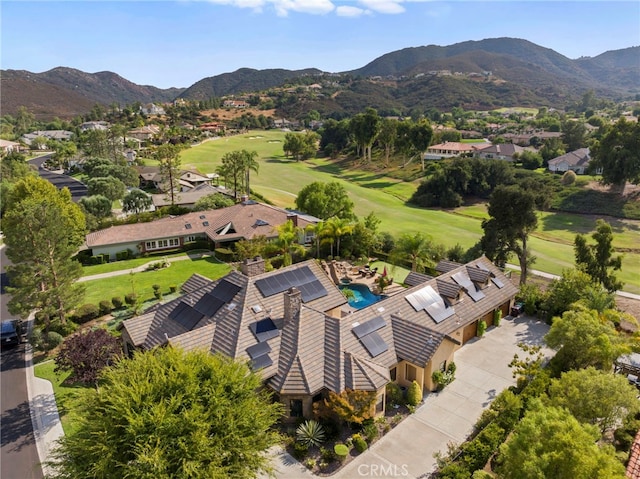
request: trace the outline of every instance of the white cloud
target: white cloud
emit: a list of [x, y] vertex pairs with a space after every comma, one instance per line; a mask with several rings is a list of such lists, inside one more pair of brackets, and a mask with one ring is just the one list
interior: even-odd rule
[[348, 6], [340, 6], [336, 8], [336, 15], [344, 17], [358, 17], [367, 14], [371, 14], [370, 10], [365, 10], [358, 7]]
[[270, 0], [276, 10], [276, 13], [280, 16], [287, 16], [288, 12], [292, 11], [300, 13], [317, 14], [321, 15], [326, 14], [334, 10], [335, 7], [331, 0]]
[[397, 14], [405, 12], [405, 8], [401, 4], [404, 0], [359, 0], [359, 3], [369, 9], [379, 13], [388, 14]]

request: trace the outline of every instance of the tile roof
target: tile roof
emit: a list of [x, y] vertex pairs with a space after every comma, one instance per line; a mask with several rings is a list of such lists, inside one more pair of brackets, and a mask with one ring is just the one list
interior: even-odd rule
[[415, 286], [424, 283], [434, 278], [432, 276], [420, 273], [414, 272], [410, 272], [404, 280], [404, 284], [408, 286]]
[[590, 159], [590, 152], [589, 148], [583, 148], [576, 150], [572, 151], [565, 154], [552, 159], [548, 161], [548, 165], [554, 165], [565, 162], [571, 166], [585, 166], [589, 163]]
[[640, 479], [640, 430], [636, 435], [633, 443], [630, 450], [630, 454], [629, 459], [626, 470], [626, 477], [633, 479]]
[[[372, 306], [338, 317], [332, 316], [331, 311], [340, 310], [346, 303], [344, 296], [323, 269], [313, 259], [274, 271], [249, 277], [236, 270], [216, 282], [195, 275], [182, 286], [185, 295], [161, 306], [155, 311], [122, 323], [136, 345], [147, 349], [170, 342], [187, 349], [203, 348], [242, 360], [251, 360], [250, 352], [260, 349], [269, 357], [260, 373], [269, 386], [280, 393], [312, 395], [325, 388], [338, 393], [346, 388], [375, 391], [390, 381], [389, 370], [403, 359], [417, 365], [427, 364], [443, 341], [460, 328], [475, 321], [516, 295], [517, 289], [485, 256], [465, 265], [460, 265], [437, 277], [408, 289], [403, 293], [385, 299]], [[300, 272], [310, 271], [328, 293], [324, 296], [300, 303], [299, 313], [284, 317], [287, 291], [264, 295], [260, 285], [279, 283], [277, 276], [296, 270]], [[416, 310], [405, 297], [427, 286], [444, 295], [458, 290], [462, 299], [452, 305], [454, 314], [438, 323], [424, 310]], [[211, 294], [220, 284], [235, 285], [231, 290], [233, 296], [210, 316], [188, 313], [206, 295]], [[483, 290], [484, 298], [474, 301], [461, 286], [451, 279], [452, 275], [462, 272], [473, 276], [477, 269], [480, 278], [494, 276], [500, 280], [501, 288], [489, 280]], [[272, 334], [261, 338], [254, 333], [257, 323], [266, 318], [272, 319]], [[184, 311], [185, 317], [176, 316], [176, 311]]]
[[[276, 227], [286, 222], [293, 215], [288, 211], [283, 209], [253, 201], [247, 201], [225, 208], [195, 212], [179, 216], [162, 218], [151, 222], [120, 225], [90, 233], [86, 235], [86, 244], [88, 248], [100, 246], [114, 245], [202, 233], [207, 234], [213, 241], [222, 242], [254, 238], [252, 237], [263, 235], [269, 238], [277, 236]], [[306, 219], [297, 216], [298, 227], [304, 228], [311, 223]]]

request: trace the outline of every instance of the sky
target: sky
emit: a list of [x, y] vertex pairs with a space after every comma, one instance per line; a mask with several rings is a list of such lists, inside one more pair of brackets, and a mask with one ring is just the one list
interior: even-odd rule
[[231, 72], [244, 67], [259, 69], [276, 68], [292, 69], [315, 68], [329, 72], [340, 72], [360, 68], [382, 55], [400, 49], [434, 44], [444, 46], [465, 41], [501, 37], [512, 37], [525, 39], [573, 59], [640, 45], [640, 4], [637, 0], [621, 1], [568, 1], [540, 0], [527, 2], [509, 1], [356, 0], [197, 0], [157, 1], [135, 0], [108, 1], [92, 0], [45, 1], [1, 0], [0, 5], [0, 65], [2, 69], [26, 70], [38, 73], [60, 66], [74, 68], [87, 72], [112, 71], [135, 83], [163, 88], [189, 86], [203, 78]]

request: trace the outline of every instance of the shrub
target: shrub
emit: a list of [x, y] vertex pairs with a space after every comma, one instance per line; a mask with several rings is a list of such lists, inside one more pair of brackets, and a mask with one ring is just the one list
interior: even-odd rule
[[315, 467], [317, 463], [316, 459], [312, 458], [308, 458], [304, 463], [307, 468], [311, 470], [311, 469], [315, 468]]
[[112, 306], [113, 304], [113, 309], [117, 310], [118, 309], [122, 308], [124, 303], [122, 298], [118, 296], [116, 296], [111, 299]]
[[349, 448], [344, 444], [336, 444], [334, 447], [334, 451], [335, 455], [340, 462], [341, 460], [341, 462], [345, 460], [349, 453]]
[[320, 453], [322, 460], [323, 461], [329, 463], [336, 459], [336, 456], [334, 450], [321, 447], [320, 449]]
[[576, 181], [577, 176], [575, 172], [571, 170], [567, 170], [563, 175], [561, 181], [562, 185], [567, 186], [569, 186], [575, 183]]
[[321, 424], [314, 420], [308, 420], [304, 422], [297, 428], [296, 433], [297, 440], [308, 447], [311, 446], [319, 446], [325, 439], [325, 431]]
[[133, 306], [137, 301], [137, 295], [133, 293], [128, 293], [130, 294], [125, 295], [125, 303], [129, 306]]
[[412, 406], [417, 406], [422, 400], [422, 393], [420, 385], [414, 380], [409, 387], [407, 394], [407, 403]]
[[296, 459], [301, 460], [305, 458], [307, 456], [308, 452], [308, 446], [299, 442], [295, 442], [293, 446], [293, 455]]
[[372, 423], [369, 423], [363, 427], [362, 431], [366, 438], [366, 440], [370, 443], [372, 442], [378, 437], [379, 433], [378, 429], [376, 425]]
[[50, 331], [56, 332], [60, 334], [64, 337], [66, 337], [74, 333], [78, 329], [78, 325], [72, 320], [63, 323], [59, 321], [53, 321], [50, 325]]
[[477, 335], [478, 337], [482, 337], [484, 334], [487, 328], [487, 325], [485, 321], [484, 320], [480, 320], [477, 325]]
[[97, 318], [100, 312], [98, 305], [88, 303], [81, 306], [76, 310], [75, 315], [76, 320], [74, 321], [79, 324], [83, 324], [87, 322]]
[[353, 444], [355, 448], [359, 453], [363, 453], [368, 447], [367, 443], [361, 435], [357, 434], [356, 434], [352, 436], [353, 441]]
[[44, 337], [45, 347], [46, 350], [50, 350], [60, 345], [64, 340], [62, 335], [54, 331], [49, 331], [49, 333]]
[[402, 391], [400, 387], [397, 383], [391, 382], [386, 385], [386, 395], [387, 401], [393, 405], [397, 404], [400, 405], [403, 403], [404, 399]]
[[501, 325], [500, 324], [502, 317], [502, 310], [498, 309], [494, 311], [493, 321], [495, 326], [497, 327]]
[[113, 306], [112, 302], [109, 300], [101, 300], [99, 304], [99, 311], [100, 315], [104, 315], [108, 314], [114, 309]]
[[162, 293], [159, 291], [154, 291], [154, 295], [157, 300], [161, 300], [163, 297]]
[[177, 289], [177, 286], [175, 285], [170, 285], [169, 288], [170, 293], [176, 293]]
[[153, 284], [152, 287], [154, 292], [158, 292], [161, 288], [161, 285], [157, 284]]
[[56, 372], [60, 370], [70, 370], [74, 380], [87, 384], [95, 383], [101, 370], [110, 364], [122, 351], [120, 340], [108, 333], [105, 329], [98, 328], [82, 333], [73, 335], [66, 339], [55, 358]]

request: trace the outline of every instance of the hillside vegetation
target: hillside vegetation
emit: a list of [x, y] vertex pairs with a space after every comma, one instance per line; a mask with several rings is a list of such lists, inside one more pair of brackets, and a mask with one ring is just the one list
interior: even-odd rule
[[[367, 171], [345, 160], [336, 162], [322, 157], [299, 163], [285, 157], [282, 148], [285, 132], [270, 130], [266, 131], [253, 131], [245, 134], [206, 142], [181, 153], [182, 166], [196, 168], [205, 174], [215, 171], [225, 153], [239, 149], [256, 150], [259, 160], [259, 172], [251, 177], [252, 189], [278, 206], [294, 207], [296, 194], [306, 185], [315, 181], [338, 181], [343, 185], [355, 203], [355, 211], [358, 216], [365, 216], [373, 211], [381, 221], [380, 230], [394, 234], [422, 232], [428, 234], [437, 242], [450, 247], [458, 243], [467, 249], [475, 244], [482, 234], [481, 222], [484, 216], [482, 205], [449, 210], [412, 207], [406, 203], [417, 187], [419, 180], [409, 178], [408, 182], [374, 171]], [[541, 214], [538, 229], [531, 239], [530, 244], [537, 259], [533, 268], [555, 274], [561, 274], [563, 269], [574, 267], [573, 240], [576, 233], [590, 234], [595, 228], [596, 215], [582, 215], [566, 213], [545, 212]], [[620, 279], [625, 282], [625, 291], [640, 293], [640, 243], [638, 236], [640, 221], [607, 218], [614, 229], [615, 248], [625, 251]], [[408, 172], [404, 172], [408, 177], [415, 176]]]

